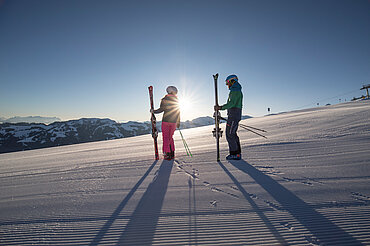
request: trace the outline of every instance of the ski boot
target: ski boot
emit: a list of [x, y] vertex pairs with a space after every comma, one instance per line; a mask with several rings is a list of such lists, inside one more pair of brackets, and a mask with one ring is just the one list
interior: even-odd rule
[[168, 152], [164, 154], [164, 160], [170, 160], [174, 159], [174, 158], [171, 153], [172, 152]]
[[170, 151], [172, 152], [170, 153], [173, 160], [175, 157], [175, 152], [174, 151]]
[[235, 154], [233, 155], [231, 154], [227, 156], [226, 159], [227, 160], [241, 160], [241, 154]]

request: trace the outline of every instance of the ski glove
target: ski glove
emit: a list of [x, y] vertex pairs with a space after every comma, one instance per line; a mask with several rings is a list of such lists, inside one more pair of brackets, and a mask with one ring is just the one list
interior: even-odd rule
[[220, 110], [222, 110], [222, 106], [215, 105], [214, 108], [215, 111]]

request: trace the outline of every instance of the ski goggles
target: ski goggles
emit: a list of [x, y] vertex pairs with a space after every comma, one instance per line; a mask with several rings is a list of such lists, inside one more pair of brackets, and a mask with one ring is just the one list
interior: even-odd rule
[[233, 78], [228, 78], [230, 79], [226, 80], [226, 85], [232, 85], [234, 82], [235, 84], [235, 82], [237, 78], [238, 77], [231, 77]]
[[230, 80], [226, 80], [226, 85], [230, 86], [234, 84], [235, 82], [235, 80], [233, 79], [228, 79]]

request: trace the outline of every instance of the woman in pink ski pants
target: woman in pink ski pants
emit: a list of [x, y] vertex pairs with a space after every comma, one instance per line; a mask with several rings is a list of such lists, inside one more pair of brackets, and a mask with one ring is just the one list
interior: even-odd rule
[[160, 108], [152, 111], [156, 114], [164, 112], [162, 120], [162, 127], [163, 147], [164, 159], [169, 160], [174, 159], [175, 153], [175, 147], [173, 137], [174, 131], [175, 133], [176, 128], [180, 126], [180, 112], [178, 100], [177, 95], [177, 88], [174, 86], [168, 86], [166, 90], [168, 94], [164, 96], [161, 100]]

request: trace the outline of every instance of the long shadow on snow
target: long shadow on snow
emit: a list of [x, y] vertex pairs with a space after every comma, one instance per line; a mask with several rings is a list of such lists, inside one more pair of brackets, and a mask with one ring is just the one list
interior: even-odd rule
[[157, 163], [159, 161], [155, 161], [148, 169], [138, 182], [135, 185], [115, 210], [107, 221], [98, 233], [90, 244], [91, 245], [98, 245], [99, 243], [112, 225], [119, 216], [120, 213], [126, 205], [130, 199], [142, 183], [152, 170]]
[[292, 192], [267, 175], [266, 175], [242, 159], [241, 161], [229, 161], [232, 165], [247, 174], [252, 178], [263, 188], [293, 216], [306, 228], [322, 243], [326, 245], [362, 245], [362, 243], [340, 228], [313, 208], [298, 197]]
[[[189, 241], [188, 245], [198, 245], [197, 236], [197, 219], [196, 202], [195, 183], [195, 179], [190, 177], [188, 178], [189, 196], [189, 205], [188, 203], [189, 209]], [[193, 175], [195, 175], [194, 170], [193, 171]]]
[[118, 245], [149, 245], [152, 243], [155, 231], [167, 189], [169, 180], [173, 165], [173, 161], [163, 161], [163, 162], [154, 178], [143, 195], [124, 230], [119, 240]]
[[253, 200], [250, 196], [249, 194], [238, 181], [220, 161], [217, 162], [234, 183], [245, 198], [250, 204], [253, 208], [254, 210], [261, 219], [263, 221], [270, 231], [278, 241], [280, 245], [287, 245], [287, 243], [284, 239], [276, 229], [265, 215], [264, 213]]

